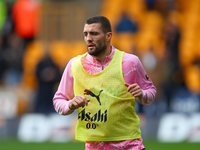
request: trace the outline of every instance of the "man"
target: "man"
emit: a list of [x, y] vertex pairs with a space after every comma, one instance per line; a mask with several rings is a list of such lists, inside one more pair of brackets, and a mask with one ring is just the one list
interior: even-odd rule
[[86, 150], [95, 149], [109, 149], [107, 150], [113, 149], [146, 150], [142, 142], [140, 127], [140, 121], [135, 111], [135, 98], [142, 104], [147, 105], [151, 104], [154, 100], [156, 92], [156, 89], [150, 79], [147, 75], [140, 61], [137, 56], [120, 51], [114, 48], [110, 43], [112, 36], [111, 26], [109, 21], [106, 17], [100, 16], [96, 16], [87, 20], [85, 24], [83, 33], [88, 53], [76, 57], [70, 60], [64, 71], [59, 87], [54, 97], [53, 101], [55, 109], [57, 112], [63, 115], [69, 115], [76, 109], [78, 109], [78, 120], [76, 128], [76, 139], [82, 141], [86, 142], [85, 146]]

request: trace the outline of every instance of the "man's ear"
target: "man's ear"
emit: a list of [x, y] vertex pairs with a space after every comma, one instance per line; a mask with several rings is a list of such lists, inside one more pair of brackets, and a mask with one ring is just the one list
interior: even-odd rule
[[106, 35], [106, 40], [109, 41], [111, 40], [112, 36], [112, 32], [107, 32]]

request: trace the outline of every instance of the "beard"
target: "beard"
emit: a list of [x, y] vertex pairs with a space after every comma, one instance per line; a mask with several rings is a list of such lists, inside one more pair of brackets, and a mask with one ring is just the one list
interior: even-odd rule
[[105, 53], [106, 51], [107, 45], [105, 44], [105, 40], [104, 42], [95, 44], [92, 45], [94, 45], [94, 49], [92, 50], [90, 50], [87, 46], [88, 53], [93, 56], [100, 56], [100, 55]]

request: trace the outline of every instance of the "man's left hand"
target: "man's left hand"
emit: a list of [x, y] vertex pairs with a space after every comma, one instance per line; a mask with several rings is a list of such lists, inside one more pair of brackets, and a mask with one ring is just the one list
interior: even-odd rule
[[125, 86], [129, 87], [127, 89], [128, 93], [129, 91], [140, 103], [141, 99], [142, 101], [143, 93], [140, 87], [137, 83], [131, 84], [125, 83]]

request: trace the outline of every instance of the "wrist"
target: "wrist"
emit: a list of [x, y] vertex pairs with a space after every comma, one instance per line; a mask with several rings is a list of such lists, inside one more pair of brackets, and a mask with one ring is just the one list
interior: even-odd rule
[[70, 102], [68, 105], [69, 110], [73, 110], [71, 107]]

